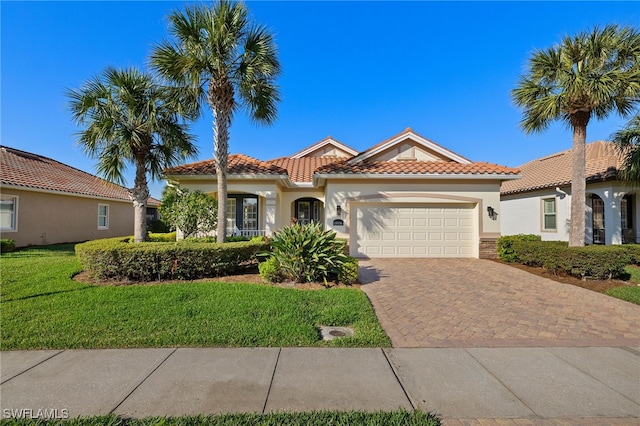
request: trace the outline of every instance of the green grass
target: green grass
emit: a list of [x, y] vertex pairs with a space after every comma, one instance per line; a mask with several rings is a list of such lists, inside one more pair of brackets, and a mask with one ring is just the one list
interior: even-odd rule
[[49, 425], [80, 426], [104, 425], [109, 426], [184, 426], [188, 425], [221, 426], [241, 425], [252, 426], [265, 426], [350, 425], [376, 425], [437, 426], [441, 424], [437, 416], [417, 410], [410, 412], [402, 409], [390, 412], [375, 412], [371, 413], [358, 411], [322, 411], [294, 413], [246, 414], [224, 414], [212, 416], [202, 416], [165, 418], [123, 419], [113, 415], [109, 416], [79, 418], [68, 420], [57, 420], [45, 421], [41, 420], [19, 419], [0, 420], [0, 424], [13, 425], [38, 425], [45, 424]]
[[640, 287], [636, 286], [627, 286], [625, 287], [618, 287], [607, 290], [605, 294], [614, 297], [633, 303], [640, 305]]
[[625, 271], [629, 276], [629, 281], [639, 284], [640, 284], [640, 266], [632, 265], [628, 265], [630, 266], [625, 267]]
[[[24, 250], [0, 256], [1, 279], [0, 294], [1, 350], [88, 348], [174, 347], [181, 346], [212, 347], [327, 346], [360, 347], [390, 346], [390, 341], [379, 324], [367, 297], [358, 289], [298, 290], [251, 284], [236, 284], [217, 282], [190, 282], [137, 286], [96, 286], [75, 282], [70, 278], [82, 269], [74, 254], [72, 244]], [[356, 336], [327, 342], [319, 340], [317, 327], [323, 325], [352, 326]]]

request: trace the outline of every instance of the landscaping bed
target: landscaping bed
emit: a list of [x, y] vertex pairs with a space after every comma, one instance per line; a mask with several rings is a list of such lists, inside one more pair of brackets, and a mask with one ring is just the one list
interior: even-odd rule
[[[173, 282], [163, 281], [161, 285], [92, 285], [72, 279], [82, 270], [72, 245], [28, 249], [1, 255], [2, 281], [0, 292], [2, 319], [1, 350], [89, 348], [180, 347], [254, 347], [309, 346], [366, 347], [390, 347], [390, 341], [381, 327], [365, 294], [356, 288], [333, 288], [322, 291], [309, 291], [248, 283], [223, 282], [219, 279]], [[356, 336], [328, 341], [320, 340], [320, 326], [352, 326]]]

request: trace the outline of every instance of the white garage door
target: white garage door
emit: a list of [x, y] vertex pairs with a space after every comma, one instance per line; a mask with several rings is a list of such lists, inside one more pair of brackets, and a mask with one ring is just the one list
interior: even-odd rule
[[474, 257], [475, 236], [473, 205], [469, 204], [362, 204], [355, 207], [356, 235], [351, 238], [351, 254], [357, 257]]

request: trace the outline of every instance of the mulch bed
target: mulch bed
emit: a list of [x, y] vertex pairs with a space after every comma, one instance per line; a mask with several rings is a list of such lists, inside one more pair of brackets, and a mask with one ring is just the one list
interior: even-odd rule
[[510, 263], [497, 260], [493, 260], [496, 262], [526, 271], [530, 273], [562, 283], [573, 285], [601, 293], [604, 293], [611, 288], [627, 286], [636, 286], [636, 284], [632, 282], [615, 279], [605, 280], [583, 279], [578, 278], [564, 274], [558, 274], [540, 267], [529, 266], [516, 263]]

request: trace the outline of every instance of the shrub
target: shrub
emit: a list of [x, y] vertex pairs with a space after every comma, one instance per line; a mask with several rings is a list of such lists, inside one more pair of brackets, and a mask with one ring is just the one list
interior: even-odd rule
[[176, 242], [176, 232], [174, 231], [175, 232], [159, 233], [149, 233], [147, 242]]
[[0, 253], [6, 253], [15, 251], [16, 247], [15, 245], [15, 241], [11, 239], [0, 239]]
[[94, 277], [105, 279], [113, 278], [122, 280], [143, 281], [174, 279], [195, 279], [218, 276], [233, 273], [239, 266], [256, 261], [256, 254], [268, 248], [265, 243], [238, 243], [220, 244], [175, 242], [171, 243], [153, 242], [134, 244], [128, 242], [128, 237], [97, 240], [76, 245], [76, 253], [86, 271]]
[[354, 257], [348, 256], [347, 260], [343, 264], [338, 274], [337, 281], [342, 284], [351, 285], [356, 283], [358, 278], [358, 274], [359, 266], [358, 260]]
[[607, 279], [621, 277], [624, 273], [624, 269], [630, 262], [630, 256], [627, 249], [623, 246], [599, 246], [595, 245], [584, 247], [568, 247], [566, 242], [552, 241], [548, 242], [519, 240], [512, 243], [510, 248], [513, 261], [527, 265], [539, 266], [556, 273], [560, 272], [582, 278]]
[[519, 235], [504, 236], [500, 237], [497, 241], [496, 246], [499, 258], [504, 261], [509, 262], [515, 262], [515, 253], [512, 247], [513, 243], [519, 241], [541, 241], [541, 237], [539, 235], [527, 234], [517, 234]]
[[279, 282], [284, 281], [278, 264], [274, 257], [269, 257], [266, 261], [259, 263], [259, 271], [260, 275], [265, 281], [270, 282]]
[[275, 234], [270, 240], [273, 256], [284, 279], [299, 282], [327, 281], [337, 279], [344, 263], [349, 258], [344, 252], [345, 242], [335, 239], [336, 233], [330, 230], [324, 231], [319, 223], [311, 223], [306, 225], [294, 224], [284, 228]]

